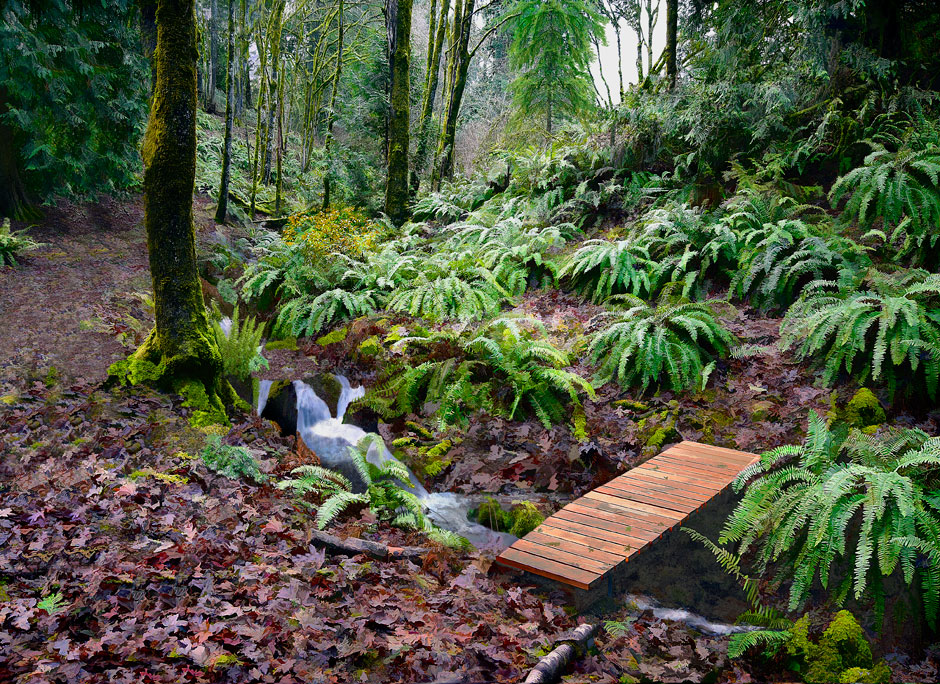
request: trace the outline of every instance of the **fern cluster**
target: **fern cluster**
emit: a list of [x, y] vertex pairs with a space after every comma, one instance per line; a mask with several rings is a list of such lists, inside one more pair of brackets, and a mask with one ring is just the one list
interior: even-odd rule
[[[437, 542], [456, 548], [468, 548], [468, 542], [458, 535], [435, 527], [424, 514], [424, 507], [415, 494], [403, 487], [412, 487], [407, 467], [391, 456], [380, 460], [378, 465], [368, 459], [370, 450], [386, 454], [385, 444], [377, 434], [365, 435], [356, 447], [348, 447], [349, 458], [366, 485], [366, 492], [355, 493], [349, 480], [340, 473], [319, 466], [305, 465], [290, 471], [294, 478], [281, 481], [276, 485], [279, 489], [289, 491], [299, 498], [303, 504], [317, 509], [316, 519], [318, 528], [323, 530], [352, 506], [365, 505], [380, 519], [402, 528], [422, 531]], [[311, 496], [317, 500], [318, 504], [309, 504], [306, 499]]]
[[586, 380], [565, 369], [570, 363], [569, 356], [544, 339], [544, 332], [537, 322], [526, 319], [503, 318], [492, 322], [477, 332], [461, 333], [446, 331], [405, 338], [395, 344], [412, 358], [425, 358], [423, 362], [403, 364], [392, 370], [386, 381], [369, 392], [365, 401], [388, 418], [421, 411], [426, 404], [435, 404], [440, 429], [453, 425], [465, 425], [471, 411], [480, 410], [514, 419], [533, 414], [547, 427], [572, 420], [577, 433], [582, 433], [584, 420], [580, 397], [582, 393], [594, 398], [594, 390]]
[[221, 354], [224, 373], [240, 380], [247, 380], [251, 373], [267, 367], [268, 363], [261, 353], [262, 338], [264, 333], [264, 324], [248, 316], [244, 321], [240, 321], [238, 307], [235, 307], [228, 330], [223, 329], [221, 322], [215, 320], [212, 324], [215, 340]]
[[835, 206], [845, 200], [844, 215], [864, 227], [871, 227], [880, 220], [882, 228], [873, 232], [898, 246], [902, 256], [910, 256], [915, 262], [936, 264], [937, 260], [933, 253], [940, 239], [940, 129], [924, 121], [899, 136], [884, 136], [881, 141], [865, 140], [872, 150], [861, 165], [839, 179], [831, 188], [830, 199]]
[[638, 387], [643, 392], [651, 386], [679, 390], [697, 386], [703, 387], [714, 368], [716, 359], [726, 354], [732, 342], [732, 336], [719, 323], [709, 303], [648, 304], [636, 298], [626, 296], [621, 299], [627, 307], [623, 310], [604, 313], [599, 318], [607, 324], [591, 338], [589, 352], [594, 363], [600, 364], [595, 383], [616, 381], [622, 386]]
[[833, 585], [836, 599], [841, 602], [851, 593], [857, 598], [872, 597], [879, 615], [884, 613], [884, 579], [898, 571], [906, 584], [920, 590], [926, 619], [935, 626], [940, 598], [940, 554], [936, 554], [940, 528], [940, 438], [932, 438], [918, 430], [898, 430], [882, 436], [869, 436], [858, 431], [832, 430], [812, 411], [804, 445], [780, 447], [761, 455], [761, 460], [743, 471], [733, 483], [737, 491], [745, 490], [742, 499], [722, 530], [720, 543], [736, 543], [740, 555], [754, 550], [759, 571], [772, 566], [791, 579], [789, 606], [792, 611], [804, 605], [816, 580], [825, 588]]
[[201, 459], [208, 469], [232, 480], [246, 478], [260, 485], [267, 481], [267, 476], [261, 471], [257, 462], [246, 447], [221, 444], [221, 439], [218, 435], [210, 435], [205, 446], [200, 453]]
[[27, 236], [25, 231], [11, 231], [11, 224], [9, 218], [5, 218], [0, 224], [0, 266], [8, 265], [13, 266], [17, 266], [17, 257], [22, 257], [22, 254], [32, 251], [42, 246]]
[[863, 278], [845, 283], [833, 293], [830, 284], [820, 284], [790, 308], [781, 326], [781, 345], [795, 348], [799, 359], [819, 359], [823, 369], [823, 381], [832, 386], [843, 372], [854, 376], [861, 382], [883, 382], [892, 395], [899, 387], [910, 393], [920, 390], [935, 399], [940, 371], [940, 324], [937, 313], [940, 302], [940, 276], [914, 271], [886, 274], [870, 270]]

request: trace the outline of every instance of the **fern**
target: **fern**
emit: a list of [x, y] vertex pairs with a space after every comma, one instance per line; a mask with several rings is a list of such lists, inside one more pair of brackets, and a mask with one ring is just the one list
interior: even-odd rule
[[706, 303], [662, 304], [651, 306], [635, 298], [626, 297], [629, 309], [602, 314], [598, 319], [612, 321], [591, 337], [589, 352], [593, 362], [601, 364], [595, 378], [595, 385], [615, 380], [622, 386], [638, 387], [642, 392], [652, 386], [681, 390], [700, 384], [703, 376], [709, 369], [710, 362], [727, 353], [733, 337], [717, 322], [713, 309]]
[[215, 340], [221, 354], [224, 372], [229, 375], [241, 380], [247, 380], [251, 373], [267, 366], [268, 362], [261, 354], [260, 350], [264, 331], [264, 324], [256, 321], [252, 316], [240, 322], [238, 307], [235, 307], [228, 332], [223, 329], [221, 323], [214, 320], [212, 324]]
[[[415, 495], [404, 487], [414, 487], [410, 482], [410, 474], [406, 467], [388, 453], [382, 440], [377, 434], [365, 435], [357, 446], [348, 448], [350, 460], [366, 485], [366, 492], [354, 494], [350, 481], [341, 474], [318, 466], [300, 466], [290, 472], [296, 477], [276, 483], [279, 489], [292, 492], [304, 505], [317, 508], [317, 528], [324, 529], [355, 505], [367, 505], [378, 518], [399, 527], [425, 532], [432, 540], [453, 548], [466, 549], [470, 545], [463, 537], [434, 526], [425, 515], [423, 506]], [[385, 455], [377, 464], [368, 459], [372, 450]], [[320, 502], [312, 505], [306, 500], [312, 496]]]
[[438, 425], [442, 429], [452, 425], [466, 425], [470, 412], [481, 410], [516, 420], [527, 414], [535, 415], [547, 428], [572, 419], [577, 423], [582, 412], [580, 397], [582, 393], [594, 398], [594, 389], [583, 378], [565, 369], [570, 363], [569, 355], [544, 340], [544, 331], [538, 323], [528, 319], [502, 318], [489, 324], [477, 333], [456, 333], [448, 331], [403, 339], [396, 343], [396, 349], [408, 352], [410, 359], [427, 358], [422, 362], [402, 365], [391, 371], [384, 383], [370, 391], [365, 401], [388, 418], [421, 411], [426, 404], [436, 404]]
[[918, 390], [935, 399], [940, 371], [940, 325], [935, 314], [940, 288], [940, 276], [917, 271], [888, 275], [872, 271], [861, 281], [850, 281], [839, 291], [832, 293], [821, 287], [813, 290], [790, 308], [781, 326], [781, 345], [786, 348], [796, 347], [798, 358], [819, 360], [823, 368], [823, 382], [832, 386], [843, 371], [854, 376], [861, 382], [883, 382], [892, 395], [901, 386], [908, 394]]
[[760, 572], [773, 564], [777, 571], [791, 578], [789, 606], [792, 611], [804, 605], [815, 580], [826, 588], [832, 583], [845, 586], [857, 599], [869, 595], [882, 610], [884, 603], [883, 579], [898, 571], [907, 585], [913, 586], [915, 578], [923, 589], [923, 604], [930, 626], [936, 625], [940, 557], [929, 553], [940, 526], [940, 504], [931, 492], [936, 490], [940, 468], [940, 438], [931, 438], [919, 430], [898, 430], [882, 436], [831, 430], [811, 411], [806, 442], [800, 446], [781, 447], [762, 454], [760, 462], [740, 473], [733, 486], [745, 494], [721, 532], [720, 543], [736, 543], [739, 555], [754, 550]]
[[275, 328], [281, 333], [296, 336], [311, 336], [338, 322], [374, 313], [379, 308], [379, 299], [374, 291], [349, 291], [339, 288], [335, 288], [317, 295], [302, 295], [290, 300], [279, 312]]
[[13, 266], [17, 266], [17, 257], [22, 258], [22, 254], [35, 250], [44, 245], [34, 241], [26, 235], [26, 231], [19, 231], [13, 232], [10, 228], [11, 223], [9, 218], [4, 218], [0, 225], [0, 266], [8, 265]]
[[924, 123], [918, 136], [913, 130], [905, 134], [905, 139], [894, 141], [901, 144], [893, 151], [883, 143], [871, 140], [867, 141], [873, 151], [865, 158], [863, 164], [842, 177], [834, 184], [830, 193], [830, 200], [835, 206], [845, 199], [844, 215], [864, 227], [870, 227], [879, 219], [883, 226], [883, 235], [898, 245], [902, 256], [909, 256], [917, 263], [936, 263], [934, 252], [940, 237], [940, 132]]
[[201, 459], [207, 468], [230, 479], [239, 479], [244, 477], [257, 483], [261, 484], [267, 481], [267, 476], [261, 471], [257, 462], [246, 447], [221, 444], [221, 438], [217, 435], [210, 435], [207, 443], [200, 453]]
[[646, 248], [639, 241], [632, 239], [613, 241], [596, 239], [587, 241], [569, 257], [558, 273], [559, 280], [567, 280], [571, 287], [596, 303], [618, 294], [628, 294], [640, 297], [649, 295], [653, 289], [650, 272], [654, 264]]
[[431, 321], [453, 320], [466, 321], [481, 320], [498, 312], [503, 300], [510, 294], [500, 286], [489, 271], [480, 267], [473, 278], [467, 278], [456, 275], [442, 275], [430, 278], [423, 273], [410, 283], [399, 287], [392, 295], [388, 303], [389, 310], [399, 311]]

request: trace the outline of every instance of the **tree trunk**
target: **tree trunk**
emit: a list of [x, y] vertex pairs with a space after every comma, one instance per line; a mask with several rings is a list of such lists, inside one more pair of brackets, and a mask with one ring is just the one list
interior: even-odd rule
[[389, 36], [392, 40], [389, 46], [390, 76], [391, 82], [390, 95], [388, 159], [385, 204], [385, 212], [396, 225], [401, 225], [408, 217], [409, 181], [410, 82], [409, 75], [411, 52], [410, 40], [412, 11], [412, 0], [387, 0], [387, 17]]
[[677, 34], [678, 12], [678, 0], [666, 0], [666, 73], [670, 88], [674, 88], [677, 80]]
[[439, 186], [441, 180], [452, 177], [454, 161], [454, 145], [456, 137], [456, 126], [465, 86], [470, 59], [469, 44], [475, 0], [463, 0], [455, 10], [454, 43], [450, 48], [453, 50], [448, 102], [438, 149], [439, 165], [435, 177], [435, 185]]
[[152, 97], [156, 76], [156, 63], [154, 57], [154, 53], [156, 46], [156, 0], [142, 0], [140, 3], [140, 30], [144, 54], [150, 65], [151, 79], [149, 91]]
[[209, 66], [206, 76], [207, 88], [206, 109], [208, 113], [216, 113], [215, 92], [218, 86], [219, 41], [218, 36], [218, 23], [219, 11], [218, 0], [211, 0], [210, 5], [210, 15], [208, 23], [210, 52], [209, 53]]
[[191, 421], [195, 426], [227, 422], [224, 402], [235, 401], [234, 391], [222, 376], [222, 361], [208, 321], [197, 269], [193, 215], [196, 145], [197, 80], [197, 54], [194, 0], [157, 0], [157, 76], [143, 148], [145, 221], [155, 308], [155, 326], [144, 343], [129, 359], [114, 364], [109, 371], [122, 382], [155, 384], [181, 394], [194, 412]]
[[228, 60], [226, 76], [227, 82], [227, 88], [225, 122], [225, 131], [220, 188], [215, 222], [224, 224], [227, 219], [227, 209], [230, 177], [231, 155], [234, 121], [235, 99], [235, 28], [234, 0], [228, 0]]
[[[439, 17], [436, 18], [436, 30], [429, 35], [429, 44], [426, 76], [419, 125], [419, 136], [415, 159], [415, 170], [416, 174], [420, 173], [426, 164], [431, 122], [439, 81], [440, 63], [446, 31], [448, 15], [450, 8], [450, 0], [442, 0]], [[432, 4], [432, 15], [434, 9]]]
[[337, 54], [332, 86], [332, 91], [327, 118], [325, 149], [325, 155], [327, 162], [327, 169], [324, 175], [323, 209], [329, 208], [331, 199], [331, 159], [333, 139], [333, 129], [335, 118], [335, 109], [338, 89], [341, 73], [343, 54], [344, 32], [344, 0], [338, 0], [338, 33]]

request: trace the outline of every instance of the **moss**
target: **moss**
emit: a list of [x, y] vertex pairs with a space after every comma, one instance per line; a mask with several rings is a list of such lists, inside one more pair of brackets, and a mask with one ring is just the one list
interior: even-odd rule
[[294, 337], [287, 338], [289, 339], [271, 341], [267, 342], [264, 347], [266, 351], [281, 350], [298, 351], [297, 339]]
[[406, 426], [409, 430], [413, 432], [423, 439], [433, 439], [433, 434], [428, 430], [417, 423], [413, 421], [406, 421]]
[[871, 390], [867, 388], [860, 388], [846, 405], [839, 417], [852, 427], [860, 429], [878, 426], [886, 421], [886, 414], [880, 402]]
[[378, 357], [384, 350], [378, 336], [371, 336], [363, 341], [358, 347], [358, 351], [362, 356], [371, 357]]
[[399, 438], [391, 442], [391, 446], [394, 448], [403, 448], [416, 445], [417, 441], [414, 437], [407, 437]]
[[510, 514], [514, 523], [508, 532], [518, 537], [523, 537], [541, 524], [545, 518], [535, 505], [530, 502], [525, 502], [513, 508]]
[[0, 397], [0, 404], [11, 405], [15, 404], [19, 397], [15, 394], [8, 394]]
[[316, 344], [323, 346], [326, 346], [344, 341], [348, 335], [349, 329], [348, 327], [343, 327], [326, 334], [320, 337], [316, 340]]
[[883, 660], [873, 665], [873, 655], [864, 631], [849, 611], [843, 610], [837, 613], [817, 642], [813, 643], [809, 635], [809, 617], [804, 615], [789, 629], [790, 638], [786, 645], [787, 652], [803, 662], [802, 670], [804, 681], [812, 684], [836, 681], [843, 682], [870, 682], [874, 684], [890, 681], [890, 671]]
[[509, 511], [504, 510], [494, 498], [489, 497], [476, 509], [471, 512], [471, 518], [480, 524], [500, 532], [508, 532], [512, 526], [513, 520]]
[[612, 405], [622, 408], [637, 412], [647, 412], [650, 408], [648, 404], [642, 402], [629, 399], [615, 400]]
[[133, 481], [139, 479], [149, 477], [169, 484], [182, 485], [188, 484], [189, 480], [185, 477], [180, 475], [159, 472], [150, 468], [146, 468], [141, 470], [136, 470], [128, 475], [128, 479]]
[[200, 431], [207, 435], [213, 435], [221, 437], [225, 437], [229, 431], [227, 427], [217, 424], [212, 424], [199, 427]]

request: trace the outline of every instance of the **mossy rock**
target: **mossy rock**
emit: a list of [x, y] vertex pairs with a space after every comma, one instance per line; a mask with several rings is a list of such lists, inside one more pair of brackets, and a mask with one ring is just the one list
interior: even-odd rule
[[513, 508], [510, 512], [513, 521], [509, 533], [517, 537], [522, 537], [529, 533], [544, 522], [545, 517], [538, 509], [535, 505], [530, 502], [525, 502]]
[[514, 523], [510, 512], [503, 509], [499, 503], [494, 498], [489, 497], [477, 508], [470, 511], [469, 517], [481, 525], [500, 532], [508, 532]]
[[297, 351], [298, 349], [298, 345], [297, 338], [293, 337], [282, 340], [275, 340], [267, 342], [264, 347], [266, 351], [282, 350]]
[[323, 346], [327, 346], [341, 342], [345, 340], [349, 331], [349, 327], [343, 327], [326, 334], [320, 337], [316, 340], [316, 344]]
[[871, 390], [867, 388], [861, 388], [855, 394], [840, 413], [839, 417], [853, 428], [861, 429], [878, 426], [885, 422], [887, 418], [886, 414], [880, 402]]
[[636, 412], [645, 412], [651, 409], [649, 405], [643, 402], [630, 399], [622, 399], [613, 401], [613, 405], [617, 407], [627, 409]]

